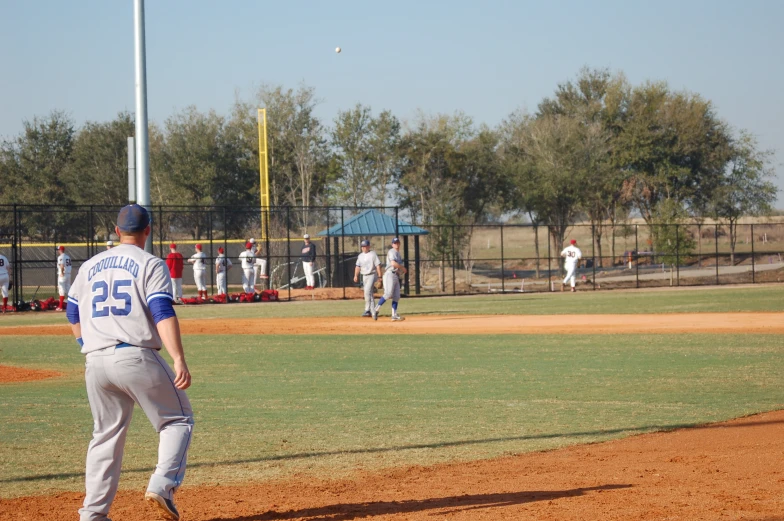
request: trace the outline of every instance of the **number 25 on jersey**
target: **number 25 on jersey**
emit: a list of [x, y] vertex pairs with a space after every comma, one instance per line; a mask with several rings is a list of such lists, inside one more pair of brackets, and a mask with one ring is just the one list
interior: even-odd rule
[[132, 309], [132, 295], [123, 289], [132, 286], [132, 281], [128, 279], [122, 279], [113, 281], [111, 293], [112, 300], [116, 304], [125, 303], [122, 307], [111, 305], [106, 302], [109, 298], [109, 286], [106, 281], [99, 280], [94, 283], [92, 287], [92, 318], [106, 317], [110, 315], [119, 316], [125, 316], [129, 315]]

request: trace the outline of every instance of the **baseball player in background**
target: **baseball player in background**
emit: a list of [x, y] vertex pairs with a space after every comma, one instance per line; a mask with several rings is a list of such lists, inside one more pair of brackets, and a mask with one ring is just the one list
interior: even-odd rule
[[64, 303], [71, 285], [71, 278], [72, 262], [70, 256], [65, 251], [65, 247], [61, 245], [59, 248], [59, 255], [57, 259], [57, 281], [59, 297], [59, 303], [56, 309], [58, 311], [63, 311], [64, 307]]
[[[180, 520], [180, 515], [174, 501], [174, 494], [183, 481], [194, 422], [191, 405], [184, 390], [191, 385], [191, 377], [185, 359], [178, 320], [173, 309], [169, 271], [162, 260], [144, 251], [145, 242], [150, 233], [150, 216], [144, 208], [134, 204], [121, 208], [117, 220], [116, 232], [120, 238], [118, 247], [100, 253], [83, 264], [68, 295], [67, 317], [85, 360], [85, 384], [94, 423], [92, 439], [87, 450], [84, 504], [79, 511], [81, 521], [106, 521], [119, 484], [125, 440], [135, 404], [139, 405], [159, 435], [157, 465], [148, 483], [144, 497], [168, 520]], [[173, 371], [158, 352], [163, 345], [173, 360]]]
[[4, 255], [0, 254], [0, 292], [2, 295], [2, 305], [1, 312], [5, 313], [8, 307], [8, 301], [10, 282], [11, 265], [7, 258]]
[[168, 268], [172, 282], [172, 294], [175, 298], [175, 302], [182, 303], [182, 278], [184, 263], [183, 255], [175, 250], [177, 250], [177, 245], [171, 242], [170, 247], [170, 252], [166, 260], [166, 264]]
[[189, 258], [188, 263], [193, 264], [193, 268], [194, 280], [197, 287], [198, 295], [202, 300], [207, 300], [208, 296], [205, 279], [206, 271], [206, 255], [202, 250], [202, 244], [195, 244], [195, 253]]
[[387, 257], [387, 261], [383, 278], [383, 282], [384, 294], [379, 301], [379, 303], [374, 309], [372, 315], [373, 319], [377, 320], [379, 311], [386, 300], [392, 299], [392, 321], [401, 321], [405, 319], [399, 315], [397, 311], [400, 298], [400, 275], [404, 274], [408, 271], [403, 265], [403, 261], [399, 252], [400, 246], [400, 239], [396, 237], [392, 241], [392, 247], [388, 252]]
[[581, 250], [576, 245], [576, 240], [572, 239], [570, 242], [570, 246], [566, 247], [560, 254], [564, 259], [564, 268], [566, 272], [566, 275], [563, 281], [564, 286], [565, 284], [570, 283], [572, 292], [576, 292], [575, 283], [575, 278], [578, 263], [582, 256]]
[[106, 243], [106, 250], [110, 250], [114, 245], [114, 243], [112, 240], [108, 240]]
[[220, 295], [224, 295], [228, 293], [227, 288], [227, 273], [233, 266], [231, 261], [225, 256], [224, 247], [219, 247], [215, 265], [217, 292]]
[[306, 290], [313, 290], [315, 285], [314, 270], [316, 255], [316, 246], [311, 242], [309, 234], [304, 234], [303, 238], [304, 242], [301, 251], [301, 260], [306, 280]]
[[255, 256], [252, 250], [253, 246], [252, 242], [247, 242], [245, 246], [246, 247], [245, 251], [240, 254], [239, 258], [243, 272], [242, 280], [243, 290], [246, 293], [255, 293], [255, 281], [254, 274]]
[[372, 317], [375, 308], [374, 293], [374, 286], [377, 280], [381, 278], [382, 274], [380, 265], [380, 261], [376, 253], [370, 249], [370, 242], [364, 239], [361, 243], [361, 252], [357, 258], [354, 276], [354, 283], [359, 282], [359, 277], [361, 274], [365, 301], [365, 310], [361, 317]]

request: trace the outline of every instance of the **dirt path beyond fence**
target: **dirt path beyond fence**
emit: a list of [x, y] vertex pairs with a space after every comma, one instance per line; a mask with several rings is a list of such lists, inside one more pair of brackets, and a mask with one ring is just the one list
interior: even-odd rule
[[[423, 521], [443, 518], [458, 521], [485, 520], [605, 521], [610, 520], [746, 520], [769, 521], [784, 519], [784, 410], [717, 424], [671, 432], [642, 435], [615, 441], [482, 461], [357, 473], [352, 479], [322, 480], [296, 477], [286, 481], [228, 486], [185, 487], [176, 495], [178, 504], [186, 521], [269, 521], [273, 520], [342, 521], [365, 519]], [[57, 495], [0, 500], [0, 520], [74, 519], [83, 496], [77, 492]], [[143, 490], [120, 492], [111, 511], [113, 521], [145, 521], [158, 519], [142, 501]]]
[[[761, 333], [784, 334], [784, 313], [691, 313], [646, 315], [642, 314], [596, 315], [495, 315], [491, 316], [449, 315], [409, 315], [404, 322], [391, 322], [388, 315], [380, 316], [377, 322], [367, 318], [324, 317], [320, 318], [243, 318], [181, 319], [182, 334], [190, 335], [211, 334], [241, 335], [282, 334], [336, 335], [401, 333], [406, 334], [572, 334], [697, 333]], [[0, 327], [0, 335], [71, 335], [68, 324], [54, 325]]]

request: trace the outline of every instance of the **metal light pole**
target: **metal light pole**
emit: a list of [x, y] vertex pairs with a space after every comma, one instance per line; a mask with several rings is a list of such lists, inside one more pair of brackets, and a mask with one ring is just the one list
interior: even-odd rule
[[[136, 174], [137, 189], [136, 194], [138, 204], [150, 210], [149, 163], [149, 148], [147, 106], [146, 57], [144, 19], [144, 0], [134, 0], [135, 94]], [[152, 252], [152, 233], [148, 238], [145, 248], [147, 252]]]

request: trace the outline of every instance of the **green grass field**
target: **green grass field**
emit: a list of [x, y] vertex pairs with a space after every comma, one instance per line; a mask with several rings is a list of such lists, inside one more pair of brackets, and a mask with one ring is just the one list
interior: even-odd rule
[[[784, 366], [780, 363], [784, 342], [779, 335], [602, 335], [320, 336], [316, 330], [309, 336], [194, 336], [184, 339], [195, 384], [189, 391], [197, 418], [186, 485], [277, 479], [299, 474], [329, 477], [349, 475], [353, 470], [484, 458], [604, 440], [650, 431], [711, 422], [779, 408], [784, 404]], [[0, 337], [0, 364], [64, 371], [62, 379], [0, 385], [0, 498], [83, 488], [84, 457], [92, 426], [83, 380], [83, 357], [70, 337]], [[730, 290], [625, 292], [420, 299], [401, 302], [402, 313], [596, 313], [710, 311], [782, 311], [780, 287], [757, 287]], [[362, 306], [356, 302], [314, 302], [179, 308], [180, 316], [332, 316], [354, 314]], [[142, 487], [155, 463], [156, 435], [138, 408], [127, 443], [122, 487]], [[1, 319], [0, 325], [65, 321], [63, 314], [31, 314]]]

